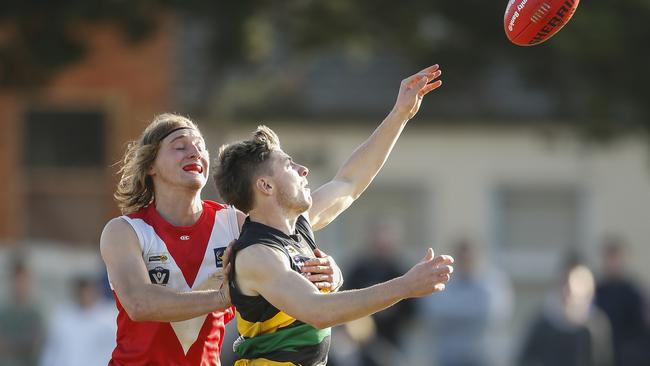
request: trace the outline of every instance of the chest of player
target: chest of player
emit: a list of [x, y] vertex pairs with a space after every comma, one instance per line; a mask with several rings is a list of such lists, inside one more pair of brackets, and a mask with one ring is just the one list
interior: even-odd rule
[[306, 261], [315, 257], [314, 251], [305, 238], [301, 235], [294, 235], [291, 240], [283, 240], [282, 245], [290, 260], [292, 269], [293, 269], [299, 272], [303, 266]]
[[223, 255], [228, 243], [227, 238], [210, 238], [203, 242], [198, 239], [194, 241], [188, 232], [171, 237], [161, 238], [154, 238], [143, 249], [143, 260], [147, 269], [151, 283], [182, 291], [207, 289], [220, 286], [217, 280], [221, 278], [223, 267]]

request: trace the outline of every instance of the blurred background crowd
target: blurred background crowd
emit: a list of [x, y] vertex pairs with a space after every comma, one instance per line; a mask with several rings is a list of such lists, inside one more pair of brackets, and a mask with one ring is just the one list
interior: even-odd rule
[[[0, 4], [0, 169], [5, 173], [0, 182], [0, 366], [36, 365], [53, 366], [105, 365], [115, 342], [115, 306], [98, 250], [98, 238], [104, 224], [119, 213], [112, 199], [116, 167], [128, 141], [136, 138], [156, 114], [169, 111], [187, 115], [199, 125], [213, 154], [222, 143], [247, 136], [261, 122], [276, 130], [293, 159], [309, 167], [313, 189], [334, 175], [338, 166], [391, 110], [401, 79], [432, 63], [442, 65], [444, 86], [427, 96], [417, 117], [410, 122], [383, 170], [355, 205], [316, 236], [319, 243], [342, 267], [347, 289], [365, 286], [399, 275], [429, 247], [456, 257], [455, 274], [444, 293], [412, 301], [334, 329], [331, 365], [513, 366], [650, 365], [650, 245], [650, 92], [650, 48], [643, 46], [650, 37], [650, 6], [646, 0], [592, 1], [582, 3], [570, 24], [547, 43], [526, 49], [507, 43], [502, 24], [506, 2], [345, 0], [268, 2], [248, 0], [230, 2], [140, 0], [48, 1], [26, 0]], [[232, 364], [230, 345], [237, 332], [230, 326], [224, 344], [223, 365]], [[203, 198], [220, 200], [210, 181]]]

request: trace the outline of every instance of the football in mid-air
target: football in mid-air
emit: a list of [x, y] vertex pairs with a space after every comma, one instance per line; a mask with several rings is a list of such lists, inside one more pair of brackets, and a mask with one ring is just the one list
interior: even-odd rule
[[516, 45], [525, 46], [531, 46], [544, 42], [558, 32], [572, 17], [579, 3], [579, 0], [510, 0], [506, 8], [504, 19], [504, 24], [505, 32], [509, 40]]

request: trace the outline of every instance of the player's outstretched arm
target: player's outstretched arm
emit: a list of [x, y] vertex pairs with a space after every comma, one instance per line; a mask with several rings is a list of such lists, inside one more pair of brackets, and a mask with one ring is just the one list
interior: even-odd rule
[[313, 204], [309, 211], [309, 215], [312, 226], [315, 230], [321, 229], [347, 208], [358, 198], [371, 182], [382, 167], [406, 124], [418, 111], [424, 96], [441, 85], [442, 81], [436, 80], [441, 74], [438, 65], [433, 65], [405, 79], [401, 83], [396, 103], [391, 111], [381, 124], [377, 127], [371, 136], [357, 148], [343, 165], [332, 180], [316, 190], [312, 195]]
[[288, 259], [281, 251], [260, 245], [253, 245], [239, 252], [236, 259], [236, 281], [243, 293], [250, 296], [261, 295], [277, 308], [295, 318], [318, 328], [325, 328], [367, 316], [390, 306], [405, 298], [425, 296], [443, 290], [453, 270], [451, 266], [453, 259], [448, 256], [433, 257], [433, 250], [429, 249], [426, 256], [404, 275], [380, 284], [361, 289], [330, 293], [321, 293], [312, 283], [290, 268]]
[[108, 223], [101, 234], [100, 247], [102, 257], [106, 265], [110, 279], [119, 300], [131, 319], [135, 321], [157, 321], [166, 322], [187, 320], [210, 312], [224, 309], [230, 306], [230, 299], [226, 285], [220, 291], [216, 289], [179, 293], [159, 285], [152, 284], [142, 257], [141, 251], [136, 233], [127, 222], [120, 218], [115, 218]]

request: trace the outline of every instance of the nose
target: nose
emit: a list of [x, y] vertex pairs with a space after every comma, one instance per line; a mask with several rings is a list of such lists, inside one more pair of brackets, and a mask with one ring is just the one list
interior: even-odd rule
[[200, 148], [196, 145], [194, 144], [190, 144], [188, 148], [188, 151], [189, 157], [194, 158], [199, 157], [201, 152]]
[[306, 166], [298, 165], [298, 172], [301, 177], [305, 177], [309, 174], [309, 170]]

